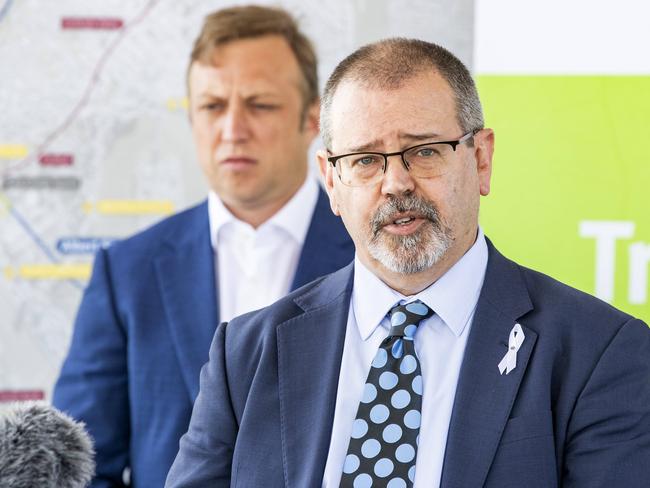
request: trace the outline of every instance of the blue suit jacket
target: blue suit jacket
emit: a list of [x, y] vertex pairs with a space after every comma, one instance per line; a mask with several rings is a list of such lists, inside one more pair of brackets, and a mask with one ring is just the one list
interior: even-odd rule
[[[602, 302], [507, 260], [490, 245], [487, 271], [461, 369], [450, 426], [441, 481], [442, 488], [492, 487], [497, 488], [608, 487], [647, 487], [650, 476], [650, 331], [645, 324]], [[194, 408], [188, 433], [181, 438], [181, 448], [169, 475], [166, 487], [267, 487], [320, 488], [328, 451], [354, 270], [350, 266], [310, 284], [269, 307], [218, 326], [209, 358], [201, 373], [201, 389]], [[518, 321], [526, 336], [517, 358], [517, 367], [507, 375], [500, 375], [497, 365], [507, 351], [509, 332]]]
[[[130, 466], [132, 485], [142, 487], [161, 487], [178, 449], [179, 438], [187, 430], [193, 403], [199, 391], [199, 375], [201, 367], [208, 359], [208, 350], [218, 324], [217, 290], [214, 275], [214, 259], [210, 241], [207, 202], [168, 219], [141, 233], [99, 252], [95, 261], [94, 270], [77, 315], [71, 347], [55, 389], [53, 401], [57, 407], [84, 421], [95, 441], [97, 453], [97, 476], [92, 487], [122, 486], [122, 471]], [[326, 195], [321, 190], [300, 258], [292, 289], [344, 266], [353, 259], [354, 247], [340, 220], [332, 214]]]

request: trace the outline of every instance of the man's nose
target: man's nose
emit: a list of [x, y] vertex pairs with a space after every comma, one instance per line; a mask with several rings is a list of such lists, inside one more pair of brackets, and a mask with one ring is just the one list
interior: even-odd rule
[[415, 183], [413, 177], [405, 166], [402, 157], [399, 155], [393, 155], [388, 157], [386, 170], [383, 176], [382, 183], [382, 193], [385, 194], [400, 195], [411, 192], [415, 189]]
[[222, 134], [222, 139], [227, 142], [243, 142], [249, 137], [250, 131], [246, 112], [244, 107], [237, 103], [229, 104], [229, 106], [223, 117], [221, 126]]

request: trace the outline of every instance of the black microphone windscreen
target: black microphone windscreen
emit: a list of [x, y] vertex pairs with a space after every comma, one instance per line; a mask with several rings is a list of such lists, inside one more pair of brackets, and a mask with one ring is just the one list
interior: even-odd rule
[[48, 404], [31, 402], [11, 406], [0, 411], [0, 488], [82, 488], [87, 486], [94, 474], [95, 466], [93, 444], [82, 423], [78, 423]]

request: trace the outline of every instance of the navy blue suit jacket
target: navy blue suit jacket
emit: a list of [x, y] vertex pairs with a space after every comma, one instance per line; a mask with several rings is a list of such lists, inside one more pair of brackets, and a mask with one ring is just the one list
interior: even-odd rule
[[[650, 331], [645, 324], [596, 299], [505, 259], [489, 244], [488, 266], [462, 365], [450, 425], [440, 487], [447, 488], [491, 487], [495, 488], [612, 487], [647, 487], [650, 479]], [[167, 488], [246, 487], [320, 488], [328, 451], [353, 277], [352, 265], [297, 290], [272, 306], [219, 325], [210, 352], [210, 360], [201, 371], [201, 383], [188, 432], [181, 440], [181, 448], [167, 480]], [[518, 321], [526, 336], [518, 353], [516, 369], [501, 376], [497, 366], [507, 350], [509, 332]]]
[[[168, 471], [178, 450], [178, 441], [188, 426], [193, 403], [199, 391], [199, 375], [201, 367], [208, 359], [208, 351], [218, 323], [217, 285], [214, 276], [214, 256], [210, 240], [207, 207], [205, 203], [173, 216], [143, 232], [100, 251], [96, 257], [93, 273], [78, 312], [70, 350], [55, 388], [53, 402], [59, 408], [84, 421], [95, 441], [97, 453], [97, 476], [92, 487], [122, 486], [122, 471], [130, 466], [132, 485], [146, 488], [163, 486]], [[321, 190], [301, 254], [293, 283], [293, 289], [344, 266], [353, 259], [354, 247], [341, 221], [331, 213], [326, 195]]]

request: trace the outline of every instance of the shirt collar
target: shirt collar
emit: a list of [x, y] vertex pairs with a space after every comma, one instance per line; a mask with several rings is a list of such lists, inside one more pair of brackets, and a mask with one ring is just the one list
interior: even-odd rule
[[226, 207], [214, 191], [210, 191], [208, 195], [208, 209], [211, 241], [212, 247], [216, 249], [220, 230], [230, 224], [235, 224], [249, 228], [251, 232], [259, 233], [270, 227], [274, 227], [282, 229], [286, 232], [301, 246], [304, 242], [318, 197], [318, 184], [313, 177], [308, 176], [305, 181], [291, 199], [274, 215], [256, 229], [235, 217]]
[[483, 232], [480, 226], [475, 243], [447, 272], [431, 285], [414, 296], [406, 297], [387, 286], [355, 257], [354, 270], [354, 284], [352, 302], [355, 319], [361, 336], [364, 341], [371, 335], [390, 309], [399, 302], [407, 303], [419, 299], [431, 308], [457, 337], [461, 335], [474, 311], [483, 284], [488, 256], [487, 246]]

